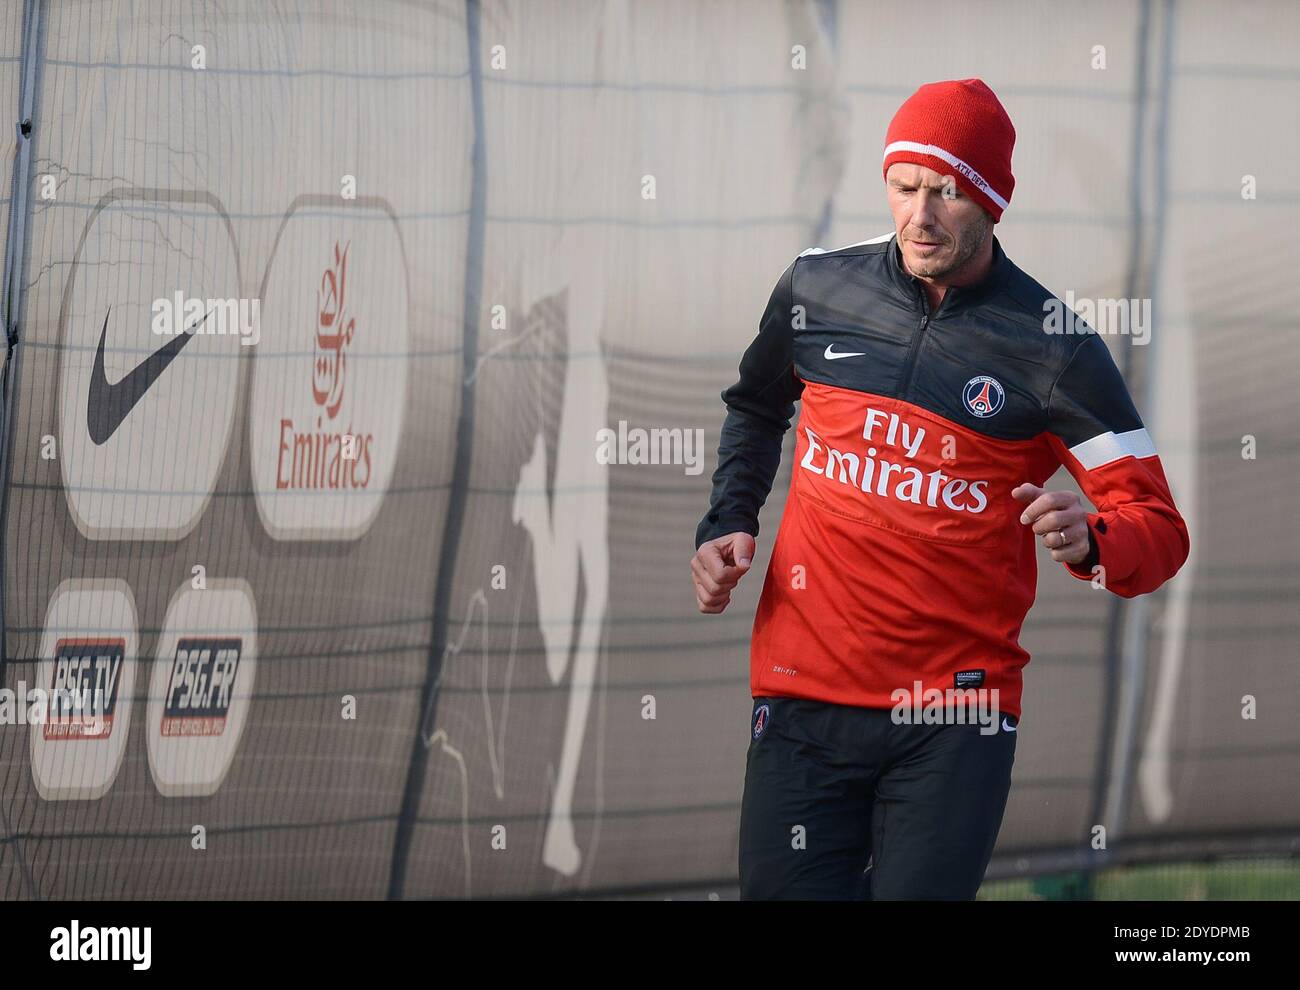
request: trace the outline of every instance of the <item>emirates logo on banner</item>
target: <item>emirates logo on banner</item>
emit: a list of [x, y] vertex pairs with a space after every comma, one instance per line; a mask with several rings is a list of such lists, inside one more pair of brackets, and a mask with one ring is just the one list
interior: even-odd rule
[[252, 353], [252, 384], [248, 430], [253, 485], [259, 516], [272, 538], [285, 540], [354, 539], [366, 532], [388, 491], [399, 453], [406, 400], [410, 340], [408, 270], [400, 233], [391, 210], [383, 205], [339, 208], [333, 200], [325, 203], [306, 198], [285, 216], [260, 290], [262, 338]]
[[314, 334], [315, 354], [313, 361], [311, 392], [317, 411], [314, 432], [298, 432], [292, 419], [286, 418], [280, 420], [280, 440], [276, 479], [277, 489], [365, 489], [372, 475], [371, 458], [372, 433], [354, 433], [351, 423], [342, 431], [326, 430], [325, 423], [336, 419], [343, 405], [348, 353], [356, 334], [356, 320], [348, 306], [348, 256], [351, 245], [334, 241], [331, 262], [325, 268], [317, 287]]

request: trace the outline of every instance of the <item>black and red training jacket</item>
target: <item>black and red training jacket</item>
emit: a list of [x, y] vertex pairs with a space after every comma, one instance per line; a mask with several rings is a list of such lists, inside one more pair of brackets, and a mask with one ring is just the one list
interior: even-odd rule
[[1154, 591], [1178, 571], [1189, 554], [1189, 532], [1175, 504], [1155, 449], [1103, 338], [1007, 258], [995, 235], [992, 268], [979, 285], [949, 288], [933, 312], [918, 281], [903, 267], [894, 235], [831, 251], [806, 250], [782, 273], [740, 367], [738, 380], [720, 394], [727, 407], [708, 512], [698, 526], [695, 545], [736, 531], [758, 535], [758, 514], [772, 486], [797, 399], [801, 401], [791, 485], [752, 629], [751, 694], [799, 697], [877, 708], [894, 708], [900, 690], [997, 689], [1000, 709], [1019, 718], [1025, 652], [1017, 640], [1036, 591], [1036, 538], [1010, 491], [1025, 481], [1041, 486], [1064, 464], [1097, 509], [1087, 516], [1093, 544], [1092, 558], [1066, 568], [1073, 575], [1126, 598]]

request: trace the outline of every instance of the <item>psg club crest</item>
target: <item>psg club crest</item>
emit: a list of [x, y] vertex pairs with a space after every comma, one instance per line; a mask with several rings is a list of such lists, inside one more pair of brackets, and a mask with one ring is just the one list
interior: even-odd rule
[[753, 738], [758, 739], [767, 725], [770, 713], [770, 709], [768, 704], [762, 704], [756, 709], [753, 726]]
[[1002, 409], [1005, 404], [1005, 393], [1000, 383], [990, 376], [976, 376], [966, 384], [963, 391], [963, 403], [968, 412], [979, 418], [986, 418], [994, 415]]

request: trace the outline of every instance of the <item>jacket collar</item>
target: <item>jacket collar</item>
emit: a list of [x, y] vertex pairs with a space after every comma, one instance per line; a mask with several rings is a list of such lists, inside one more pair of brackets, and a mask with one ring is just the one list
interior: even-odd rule
[[[990, 268], [984, 279], [974, 285], [949, 287], [945, 293], [939, 307], [946, 313], [978, 304], [992, 296], [1006, 284], [1012, 266], [995, 233], [992, 240], [992, 260]], [[887, 253], [889, 270], [894, 281], [908, 298], [917, 303], [919, 307], [923, 291], [919, 281], [909, 273], [903, 264], [896, 233], [890, 240], [890, 249]]]

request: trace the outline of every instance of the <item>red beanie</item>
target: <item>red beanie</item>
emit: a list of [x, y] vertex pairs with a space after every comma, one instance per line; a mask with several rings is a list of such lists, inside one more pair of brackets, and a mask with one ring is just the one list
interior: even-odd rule
[[997, 223], [1010, 200], [1014, 185], [1010, 162], [1016, 135], [1011, 120], [991, 89], [982, 81], [974, 78], [924, 84], [902, 104], [888, 127], [883, 165], [885, 175], [892, 163], [903, 162], [925, 166], [945, 175], [953, 175], [959, 187], [983, 206]]

